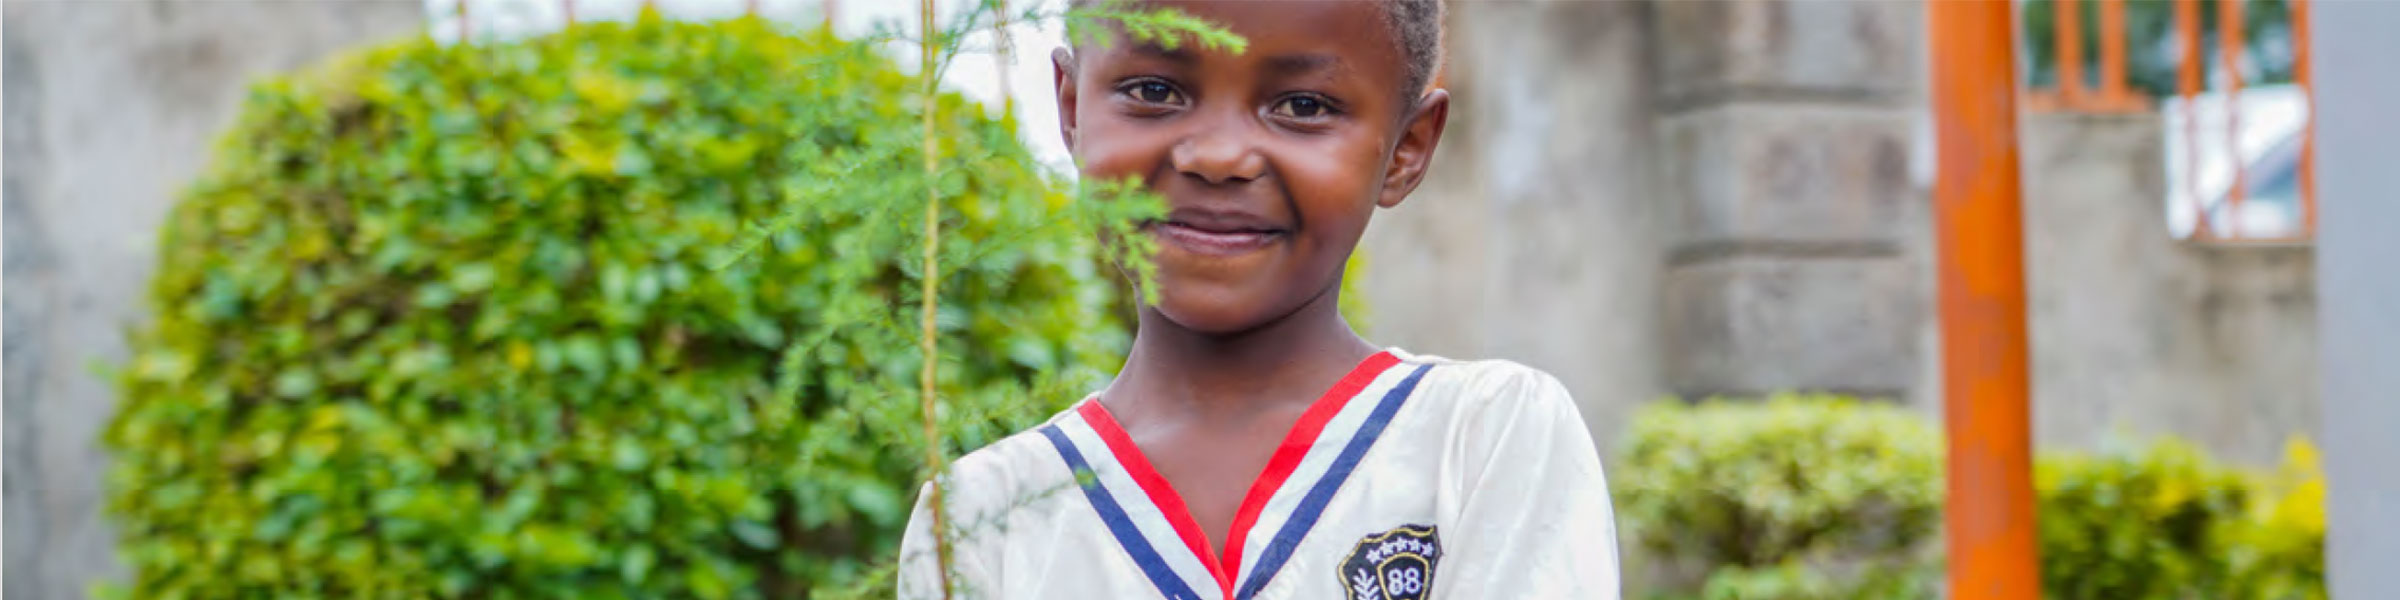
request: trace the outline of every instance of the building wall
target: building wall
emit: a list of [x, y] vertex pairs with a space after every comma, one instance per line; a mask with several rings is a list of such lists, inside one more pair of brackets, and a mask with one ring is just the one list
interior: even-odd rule
[[[1596, 438], [1608, 448], [1633, 407], [1662, 397], [1747, 396], [1782, 390], [1834, 391], [1889, 398], [1938, 418], [1941, 401], [1929, 193], [1932, 146], [1921, 7], [1913, 3], [1721, 0], [1704, 2], [1496, 2], [1453, 5], [1447, 85], [1455, 99], [1452, 123], [1425, 188], [1369, 228], [1364, 282], [1375, 340], [1445, 356], [1514, 358], [1558, 375], [1577, 396]], [[2163, 228], [2157, 117], [2027, 114], [2023, 140], [2037, 441], [2049, 446], [2099, 447], [2144, 434], [2175, 433], [2236, 461], [2271, 463], [2288, 435], [2316, 432], [2313, 260], [2307, 247], [2211, 246], [2172, 241]]]
[[1671, 389], [1683, 397], [1752, 396], [1786, 389], [1830, 391], [1909, 401], [1919, 398], [1921, 332], [1930, 319], [1923, 233], [1927, 230], [1926, 189], [1911, 177], [1912, 135], [1921, 103], [1922, 8], [1914, 3], [1735, 1], [1654, 3], [1653, 46], [1659, 104], [1655, 113], [1656, 147], [1666, 174], [1662, 194], [1676, 216], [1663, 286], [1666, 373]]
[[1370, 339], [1418, 352], [1461, 358], [1505, 357], [1554, 373], [1576, 394], [1585, 418], [1604, 447], [1611, 442], [1630, 408], [1665, 393], [1658, 327], [1658, 280], [1670, 208], [1656, 192], [1648, 60], [1647, 4], [1634, 2], [1454, 3], [1446, 87], [1455, 95], [1449, 126], [1424, 187], [1398, 208], [1379, 212], [1362, 245], [1368, 263], [1361, 287], [1370, 300]]
[[2226, 245], [2189, 243], [2171, 238], [2164, 223], [2161, 124], [2157, 114], [2085, 115], [2035, 113], [2021, 120], [2036, 442], [2041, 445], [2099, 447], [2166, 432], [2195, 440], [2220, 456], [2257, 464], [2274, 464], [2289, 436], [2318, 432], [2317, 333], [2313, 250], [2305, 245]]
[[5, 561], [7, 598], [81, 598], [95, 582], [123, 574], [113, 555], [114, 533], [101, 516], [108, 459], [97, 441], [115, 403], [109, 384], [90, 367], [124, 360], [123, 331], [139, 320], [155, 252], [156, 230], [179, 187], [198, 172], [213, 140], [232, 117], [253, 77], [301, 66], [339, 47], [418, 31], [424, 5], [409, 1], [308, 3], [268, 0], [214, 0], [206, 2], [9, 2], [5, 4], [5, 327]]

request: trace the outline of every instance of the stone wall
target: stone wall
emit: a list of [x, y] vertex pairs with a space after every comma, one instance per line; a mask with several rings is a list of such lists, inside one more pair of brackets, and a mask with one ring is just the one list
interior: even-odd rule
[[1919, 72], [1919, 8], [1897, 2], [1742, 2], [1515, 2], [1454, 5], [1446, 85], [1456, 98], [1451, 125], [1426, 186], [1405, 205], [1379, 215], [1364, 245], [1374, 339], [1425, 353], [1515, 359], [1555, 373], [1575, 392], [1597, 439], [1608, 447], [1633, 407], [1670, 395], [1694, 397], [1807, 388], [1913, 399], [1927, 377], [1920, 356], [1930, 349], [1922, 187], [1909, 176]]
[[[1941, 407], [1929, 194], [1931, 149], [1922, 7], [1908, 2], [1703, 1], [1454, 3], [1447, 84], [1456, 101], [1450, 129], [1425, 188], [1368, 230], [1365, 283], [1375, 340], [1444, 356], [1512, 358], [1556, 373], [1578, 397], [1595, 436], [1608, 448], [1634, 406], [1666, 396], [1751, 395], [1783, 390], [1833, 391], [1887, 397], [1937, 417]], [[2311, 252], [2307, 248], [2191, 245], [2166, 238], [2158, 183], [2162, 178], [2155, 118], [2028, 114], [2024, 140], [2036, 436], [2041, 444], [2095, 447], [2117, 437], [2174, 432], [2237, 461], [2272, 462], [2287, 435], [2317, 431]]]
[[1922, 8], [1901, 2], [1791, 2], [1744, 0], [1655, 3], [1654, 49], [1658, 71], [1657, 149], [1665, 174], [1662, 196], [1676, 207], [1663, 287], [1666, 373], [1671, 389], [1683, 396], [1753, 395], [1782, 390], [1821, 390], [1906, 399], [1917, 393], [1920, 332], [1929, 315], [1920, 238], [1926, 226], [1924, 191], [1909, 178], [1912, 131], [1919, 102]]
[[7, 598], [83, 598], [94, 583], [121, 573], [113, 556], [114, 535], [101, 516], [107, 459], [97, 440], [114, 404], [110, 386], [89, 367], [123, 360], [122, 332], [140, 316], [158, 227], [178, 188], [198, 172], [214, 137], [228, 124], [253, 77], [300, 66], [340, 47], [418, 30], [424, 5], [411, 1], [294, 2], [270, 0], [214, 0], [206, 2], [111, 2], [13, 1], [5, 4], [5, 288], [5, 505]]
[[2038, 445], [2096, 447], [2166, 432], [2194, 440], [2221, 456], [2255, 464], [2274, 464], [2287, 437], [2319, 431], [2313, 251], [2308, 246], [2192, 244], [2171, 238], [2164, 223], [2160, 120], [2155, 114], [2085, 115], [2035, 113], [2021, 120], [2030, 318], [2034, 383], [2034, 431]]
[[1379, 212], [1362, 245], [1368, 264], [1362, 284], [1370, 303], [1371, 340], [1420, 352], [1463, 358], [1511, 358], [1554, 373], [1576, 394], [1584, 416], [1603, 446], [1611, 443], [1629, 409], [1665, 393], [1659, 348], [1657, 281], [1671, 206], [1656, 191], [1650, 124], [1647, 3], [1628, 2], [1454, 3], [1447, 85], [1456, 98], [1448, 130], [1425, 186], [1399, 208]]

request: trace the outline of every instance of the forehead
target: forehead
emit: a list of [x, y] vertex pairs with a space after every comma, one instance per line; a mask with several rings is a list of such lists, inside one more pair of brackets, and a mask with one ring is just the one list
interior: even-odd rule
[[[1171, 8], [1194, 16], [1246, 38], [1247, 50], [1239, 56], [1182, 45], [1173, 54], [1189, 59], [1204, 59], [1273, 67], [1299, 61], [1329, 61], [1333, 67], [1359, 75], [1391, 79], [1396, 83], [1405, 71], [1404, 59], [1382, 3], [1375, 0], [1251, 0], [1183, 1], [1156, 0], [1131, 4], [1139, 8]], [[1101, 54], [1158, 53], [1158, 48], [1118, 42]]]

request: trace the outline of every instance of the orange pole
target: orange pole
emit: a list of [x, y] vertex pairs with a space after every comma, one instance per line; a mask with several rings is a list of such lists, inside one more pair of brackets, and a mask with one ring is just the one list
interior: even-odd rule
[[470, 12], [468, 0], [459, 0], [456, 8], [458, 41], [459, 44], [465, 44], [471, 39], [471, 31]]
[[2302, 237], [2313, 238], [2316, 230], [2317, 218], [2316, 198], [2314, 180], [2316, 116], [2316, 105], [2311, 73], [2310, 29], [2308, 0], [2291, 0], [2291, 25], [2295, 50], [2295, 79], [2302, 92], [2308, 112], [2308, 118], [2304, 129], [2299, 181], [2303, 219]]
[[2228, 237], [2238, 239], [2242, 237], [2243, 218], [2241, 211], [2245, 189], [2245, 161], [2241, 155], [2239, 95], [2241, 91], [2240, 56], [2244, 46], [2241, 27], [2242, 11], [2242, 0], [2218, 0], [2219, 45], [2224, 65], [2227, 85], [2222, 95], [2225, 104], [2227, 137], [2226, 148], [2232, 166], [2232, 178], [2226, 194], [2226, 202], [2228, 209], [2227, 229]]
[[2072, 109], [2083, 107], [2089, 99], [2083, 70], [2084, 64], [2081, 19], [2081, 7], [2076, 0], [2054, 0], [2054, 43], [2060, 99], [2065, 107]]
[[2196, 212], [2192, 239], [2203, 240], [2213, 237], [2208, 201], [2198, 187], [2199, 119], [2196, 98], [2202, 88], [2204, 56], [2201, 47], [2201, 30], [2199, 0], [2175, 0], [2173, 11], [2175, 24], [2182, 43], [2182, 51], [2178, 66], [2178, 99], [2182, 107], [2184, 159], [2183, 180], [2186, 197], [2182, 200], [2190, 203]]
[[564, 19], [565, 23], [571, 25], [576, 21], [575, 0], [561, 0]]
[[2132, 94], [2127, 86], [2126, 67], [2127, 58], [2126, 41], [2127, 31], [2124, 21], [2124, 0], [2099, 0], [2100, 64], [2100, 100], [2103, 105], [2112, 110], [2139, 110], [2141, 106], [2139, 99]]
[[2012, 25], [2014, 2], [1928, 2], [1933, 57], [1932, 95], [1936, 112], [1938, 167], [1934, 188], [1945, 417], [1949, 442], [1946, 517], [1951, 600], [2033, 600], [2040, 597], [2030, 451], [2028, 343], [2016, 120]]

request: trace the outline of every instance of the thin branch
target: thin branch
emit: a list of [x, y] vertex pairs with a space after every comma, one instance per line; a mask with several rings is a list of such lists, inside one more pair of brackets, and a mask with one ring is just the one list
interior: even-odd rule
[[922, 29], [920, 81], [924, 103], [922, 117], [922, 154], [926, 190], [923, 261], [920, 271], [921, 291], [920, 337], [921, 365], [919, 378], [921, 415], [926, 440], [925, 453], [926, 466], [935, 485], [928, 486], [928, 504], [935, 541], [939, 582], [944, 600], [952, 598], [951, 570], [954, 558], [950, 541], [944, 534], [946, 508], [939, 476], [944, 466], [936, 410], [937, 353], [936, 327], [938, 272], [937, 258], [940, 239], [940, 214], [935, 116], [939, 106], [937, 91], [939, 41], [936, 29], [933, 0], [920, 0], [920, 21]]

